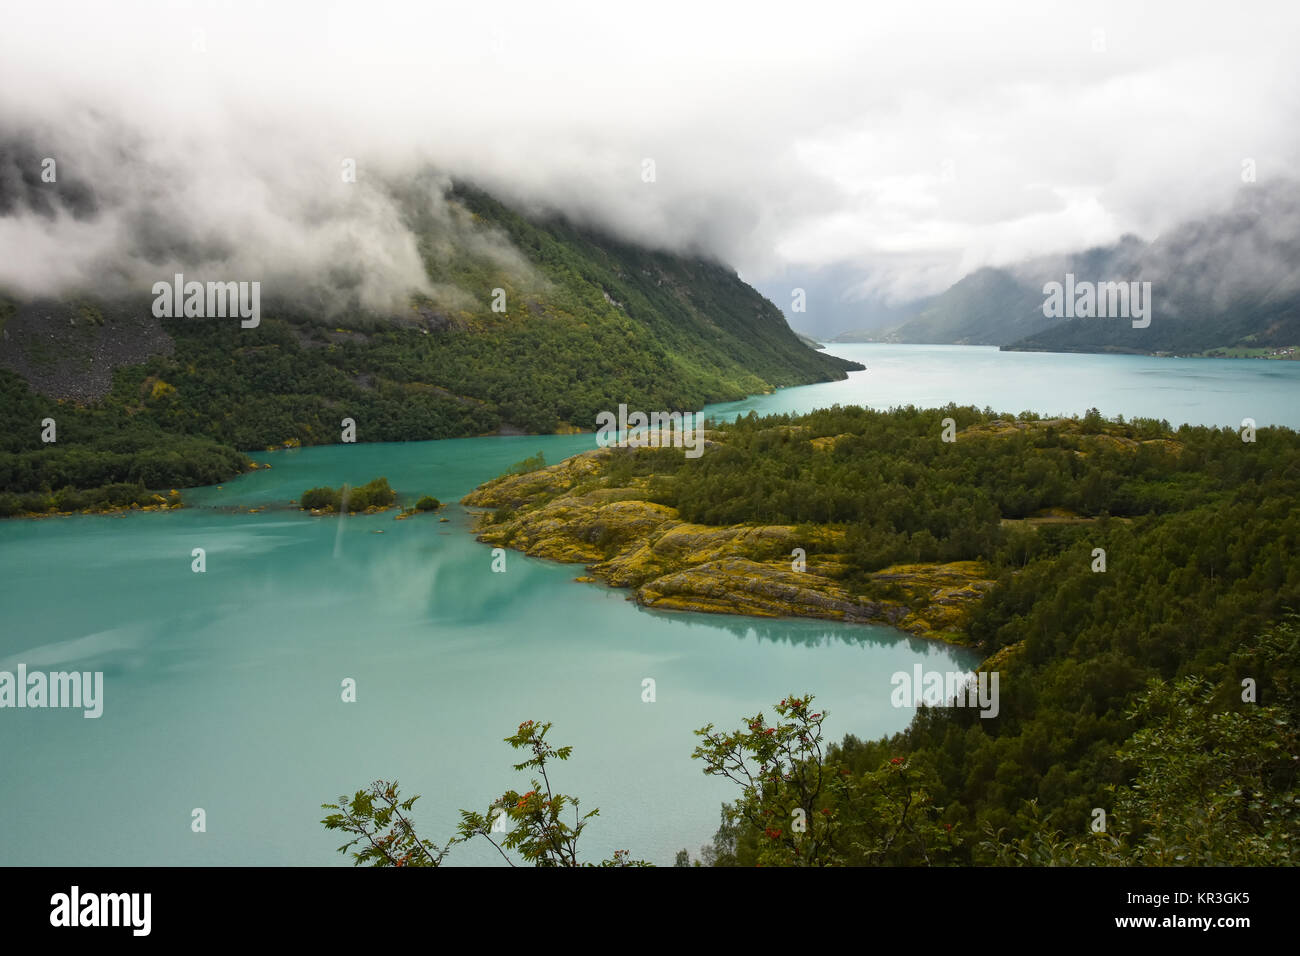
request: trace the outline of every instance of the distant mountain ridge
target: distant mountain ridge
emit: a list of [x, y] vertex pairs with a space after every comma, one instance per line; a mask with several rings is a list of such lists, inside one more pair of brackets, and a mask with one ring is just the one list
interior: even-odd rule
[[[982, 269], [965, 276], [900, 325], [864, 338], [849, 332], [834, 340], [983, 345], [1022, 350], [1201, 354], [1219, 349], [1284, 347], [1300, 344], [1300, 188], [1292, 181], [1272, 185], [1242, 188], [1229, 211], [1186, 223], [1149, 242], [1130, 235], [1111, 245], [1072, 254], [1040, 257], [1011, 267]], [[1151, 282], [1153, 319], [1146, 329], [1117, 318], [1064, 319], [1044, 315], [1045, 284], [1064, 281], [1068, 273], [1079, 282]]]

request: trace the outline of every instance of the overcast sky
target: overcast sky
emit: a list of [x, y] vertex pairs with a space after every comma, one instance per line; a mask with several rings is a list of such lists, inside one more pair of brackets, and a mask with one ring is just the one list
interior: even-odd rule
[[[511, 200], [553, 206], [640, 240], [719, 256], [787, 308], [789, 287], [806, 285], [818, 295], [896, 302], [939, 291], [975, 267], [1108, 242], [1129, 231], [1149, 239], [1179, 221], [1226, 205], [1241, 184], [1242, 161], [1254, 160], [1259, 180], [1292, 175], [1300, 155], [1300, 10], [1298, 3], [796, 3], [450, 3], [310, 2], [6, 3], [0, 33], [0, 122], [63, 151], [68, 177], [80, 174], [102, 200], [95, 223], [62, 215], [53, 223], [17, 213], [0, 220], [0, 282], [58, 284], [82, 278], [142, 219], [179, 215], [216, 246], [233, 238], [251, 256], [283, 255], [304, 269], [318, 265], [297, 227], [310, 222], [336, 247], [347, 235], [366, 245], [378, 282], [400, 283], [413, 266], [384, 202], [343, 197], [333, 186], [341, 156], [356, 158], [359, 178], [433, 162], [450, 173], [471, 176]], [[645, 159], [655, 163], [655, 182], [642, 181]]]

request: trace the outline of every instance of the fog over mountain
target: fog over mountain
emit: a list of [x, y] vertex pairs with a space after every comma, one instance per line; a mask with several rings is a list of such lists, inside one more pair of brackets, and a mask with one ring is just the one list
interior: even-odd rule
[[[973, 272], [933, 299], [914, 305], [912, 314], [889, 329], [862, 328], [842, 335], [844, 341], [866, 340], [983, 345], [1004, 345], [1067, 350], [1112, 347], [1140, 351], [1196, 351], [1234, 345], [1246, 339], [1255, 344], [1289, 346], [1300, 340], [1300, 182], [1284, 179], [1265, 184], [1243, 185], [1230, 209], [1172, 227], [1151, 243], [1127, 234], [1117, 242], [1065, 255], [1038, 256], [1004, 268], [985, 267]], [[1153, 325], [1136, 331], [1130, 323], [1087, 318], [1068, 321], [1043, 314], [1047, 283], [1065, 283], [1067, 274], [1082, 283], [1150, 283]]]
[[[1281, 3], [1242, 3], [1233, 18], [1204, 16], [1204, 4], [933, 4], [854, 9], [831, 3], [737, 13], [688, 3], [619, 8], [597, 3], [452, 5], [196, 2], [119, 5], [58, 2], [9, 10], [0, 44], [0, 282], [27, 295], [145, 282], [186, 268], [301, 285], [319, 295], [382, 309], [428, 287], [407, 217], [444, 217], [450, 239], [513, 254], [495, 235], [453, 221], [440, 199], [451, 178], [470, 179], [524, 210], [556, 210], [625, 239], [723, 260], [772, 297], [798, 328], [825, 335], [890, 319], [898, 305], [942, 291], [972, 270], [1114, 242], [1128, 232], [1150, 241], [1176, 224], [1229, 208], [1249, 160], [1261, 185], [1294, 168], [1300, 155], [1296, 61], [1300, 9]], [[807, 312], [791, 315], [791, 289], [808, 293]], [[56, 160], [57, 182], [40, 179], [45, 158]], [[343, 161], [356, 161], [356, 183], [342, 181]]]

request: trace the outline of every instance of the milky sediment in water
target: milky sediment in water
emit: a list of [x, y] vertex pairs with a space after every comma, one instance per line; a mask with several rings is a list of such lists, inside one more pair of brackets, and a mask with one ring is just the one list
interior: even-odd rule
[[[595, 445], [591, 434], [325, 447], [253, 455], [273, 466], [215, 488], [189, 490], [182, 512], [0, 521], [0, 669], [103, 671], [103, 715], [90, 721], [77, 709], [0, 710], [0, 803], [11, 816], [0, 832], [0, 864], [347, 864], [334, 849], [344, 840], [320, 827], [321, 805], [378, 779], [397, 778], [406, 794], [423, 794], [414, 814], [423, 834], [441, 843], [453, 832], [459, 807], [482, 809], [508, 788], [526, 789], [528, 780], [509, 768], [521, 758], [501, 740], [526, 719], [554, 722], [551, 740], [575, 747], [572, 759], [555, 767], [552, 784], [602, 811], [582, 839], [592, 861], [620, 847], [661, 865], [709, 840], [733, 786], [702, 774], [691, 730], [710, 722], [729, 729], [790, 693], [813, 692], [828, 712], [827, 737], [888, 735], [905, 727], [913, 711], [890, 705], [894, 672], [970, 670], [975, 654], [880, 627], [643, 610], [626, 600], [627, 592], [573, 581], [584, 569], [507, 553], [507, 572], [493, 574], [491, 549], [474, 541], [458, 497], [539, 450], [550, 463]], [[950, 347], [832, 346], [869, 366], [844, 382], [790, 389], [711, 409], [714, 413], [800, 411], [832, 404], [987, 404], [1000, 411], [1123, 413], [1208, 424], [1300, 424], [1300, 363], [1012, 353]], [[450, 503], [441, 514], [394, 522], [392, 513], [315, 519], [286, 505], [308, 487], [363, 482], [382, 474], [408, 503], [426, 493]], [[486, 845], [456, 848], [448, 863], [492, 863], [496, 852]], [[193, 548], [206, 549], [206, 572], [191, 571]], [[205, 811], [206, 833], [190, 829], [195, 808]], [[356, 681], [356, 703], [341, 700], [347, 678]], [[646, 678], [655, 680], [656, 702], [641, 700]]]

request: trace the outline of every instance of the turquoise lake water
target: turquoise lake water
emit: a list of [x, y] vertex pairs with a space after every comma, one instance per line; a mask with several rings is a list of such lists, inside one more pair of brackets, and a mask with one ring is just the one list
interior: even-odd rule
[[920, 407], [941, 406], [951, 402], [1015, 414], [1028, 409], [1047, 415], [1081, 415], [1094, 406], [1105, 416], [1165, 418], [1174, 428], [1185, 423], [1240, 428], [1243, 417], [1252, 417], [1258, 425], [1282, 425], [1300, 429], [1300, 361], [1164, 358], [1141, 356], [1018, 352], [1001, 352], [997, 348], [931, 345], [835, 344], [828, 351], [864, 363], [868, 371], [850, 373], [849, 380], [784, 390], [710, 408], [714, 414], [800, 412], [837, 403], [883, 408], [911, 404]]
[[[661, 865], [709, 840], [732, 787], [700, 772], [691, 731], [710, 722], [729, 728], [792, 692], [813, 691], [829, 713], [828, 737], [877, 736], [905, 728], [912, 710], [890, 706], [890, 675], [920, 662], [927, 670], [968, 670], [976, 661], [965, 652], [877, 627], [645, 611], [617, 591], [572, 581], [583, 569], [508, 554], [506, 574], [491, 573], [491, 548], [475, 542], [459, 505], [399, 523], [390, 514], [314, 519], [284, 504], [307, 487], [387, 477], [405, 501], [430, 493], [448, 503], [540, 449], [550, 463], [595, 445], [590, 434], [324, 447], [253, 455], [273, 468], [185, 495], [191, 507], [175, 513], [0, 521], [0, 669], [103, 671], [104, 716], [85, 720], [79, 710], [0, 710], [0, 864], [348, 864], [334, 849], [344, 840], [320, 827], [321, 804], [378, 778], [398, 778], [405, 794], [422, 794], [415, 816], [424, 834], [441, 841], [452, 832], [460, 807], [481, 809], [508, 787], [527, 789], [504, 738], [524, 719], [553, 721], [552, 740], [573, 745], [573, 758], [555, 769], [554, 784], [602, 811], [583, 838], [589, 860], [621, 847]], [[1039, 354], [956, 347], [859, 345], [833, 348], [869, 366], [843, 382], [786, 390], [708, 409], [712, 413], [799, 411], [832, 404], [973, 404], [1010, 412], [1077, 413], [1088, 409], [1198, 423], [1300, 426], [1300, 363]], [[449, 863], [491, 863], [496, 853], [486, 844], [454, 850]], [[191, 571], [192, 548], [206, 549], [206, 573]], [[190, 830], [194, 807], [206, 811], [206, 833]], [[356, 703], [341, 700], [343, 679], [356, 680]], [[641, 701], [645, 678], [655, 680], [656, 702]], [[270, 506], [254, 515], [236, 508]]]

